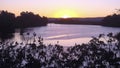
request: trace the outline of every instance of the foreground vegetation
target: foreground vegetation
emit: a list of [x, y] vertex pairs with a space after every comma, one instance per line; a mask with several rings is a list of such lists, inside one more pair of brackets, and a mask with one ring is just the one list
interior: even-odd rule
[[[33, 39], [32, 43], [30, 38], [26, 39], [25, 43], [11, 42], [0, 42], [0, 68], [119, 68], [120, 66], [120, 33], [115, 34], [111, 33], [107, 34], [108, 35], [101, 34], [97, 37], [93, 37], [87, 44], [76, 45], [69, 47], [66, 49], [64, 49], [64, 46], [60, 46], [59, 44], [54, 45], [48, 44], [50, 45], [44, 45], [43, 40], [43, 38], [39, 37], [38, 38], [34, 32], [33, 34]], [[28, 37], [31, 34], [27, 33]]]

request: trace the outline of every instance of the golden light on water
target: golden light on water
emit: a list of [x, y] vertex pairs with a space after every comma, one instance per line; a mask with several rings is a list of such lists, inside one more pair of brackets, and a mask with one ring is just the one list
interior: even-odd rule
[[68, 10], [65, 9], [57, 11], [54, 13], [54, 17], [57, 18], [70, 18], [75, 17], [79, 17], [79, 14], [76, 12], [72, 10]]

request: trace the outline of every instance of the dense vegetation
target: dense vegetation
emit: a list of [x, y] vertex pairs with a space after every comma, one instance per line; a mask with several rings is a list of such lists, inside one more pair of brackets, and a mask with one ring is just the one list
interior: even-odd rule
[[[116, 34], [110, 33], [106, 35], [102, 34], [101, 33], [98, 37], [94, 37], [86, 44], [80, 44], [82, 45], [77, 44], [74, 46], [69, 47], [66, 49], [63, 48], [65, 47], [58, 45], [60, 44], [52, 45], [44, 45], [43, 40], [41, 37], [37, 37], [37, 36], [34, 32], [33, 35], [32, 43], [30, 38], [25, 39], [27, 40], [25, 41], [20, 43], [16, 42], [0, 42], [0, 68], [119, 68], [120, 66], [120, 33]], [[27, 33], [28, 37], [31, 34]]]
[[103, 20], [104, 23], [102, 25], [106, 26], [119, 27], [120, 27], [120, 12], [119, 14], [120, 10], [118, 10], [118, 12], [112, 15], [110, 15], [106, 16]]
[[10, 12], [4, 11], [0, 11], [0, 30], [1, 28], [4, 32], [4, 30], [8, 30], [8, 28], [10, 32], [11, 30], [9, 29], [18, 28], [23, 28], [30, 27], [39, 26], [43, 26], [47, 25], [47, 18], [43, 16], [43, 17], [40, 16], [31, 12], [22, 12], [21, 11], [20, 16], [15, 17], [15, 14]]
[[0, 31], [6, 31], [10, 32], [13, 31], [15, 22], [15, 15], [12, 13], [5, 11], [0, 11]]
[[104, 21], [103, 25], [105, 26], [109, 26], [120, 27], [120, 15], [114, 14], [112, 15], [110, 15], [104, 18], [103, 21]]
[[42, 16], [44, 17], [40, 17], [39, 15], [35, 15], [34, 13], [30, 12], [22, 12], [19, 14], [21, 15], [16, 18], [17, 20], [17, 24], [14, 26], [21, 27], [28, 27], [39, 26], [43, 26], [47, 25], [47, 21], [48, 21], [46, 17]]

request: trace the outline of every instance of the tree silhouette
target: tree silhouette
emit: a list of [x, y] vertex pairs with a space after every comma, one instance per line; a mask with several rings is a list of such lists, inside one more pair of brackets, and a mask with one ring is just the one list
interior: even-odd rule
[[48, 21], [47, 17], [44, 16], [42, 17], [37, 14], [35, 14], [32, 12], [27, 12], [29, 11], [23, 12], [22, 13], [21, 11], [20, 16], [15, 17], [15, 15], [16, 14], [12, 13], [2, 10], [1, 12], [0, 10], [0, 27], [4, 32], [6, 27], [6, 30], [10, 29], [9, 30], [13, 28], [25, 28], [29, 27], [42, 26], [46, 26], [48, 22]]
[[15, 14], [5, 11], [0, 11], [0, 31], [11, 31], [14, 27], [15, 18]]
[[20, 16], [15, 17], [15, 14], [7, 11], [2, 10], [1, 12], [0, 10], [0, 38], [4, 41], [6, 39], [12, 38], [13, 36], [12, 32], [13, 34], [15, 30], [15, 28], [21, 28], [21, 36], [23, 32], [24, 27], [25, 28], [30, 27], [42, 26], [46, 26], [48, 22], [48, 21], [47, 17], [44, 16], [42, 17], [37, 14], [35, 14], [32, 12], [22, 12], [21, 11]]
[[29, 11], [25, 12], [21, 12], [20, 14], [21, 15], [17, 17], [17, 26], [20, 27], [30, 27], [39, 26], [43, 26], [47, 25], [47, 17], [42, 17], [37, 14], [36, 15], [32, 12], [27, 12]]
[[103, 20], [104, 23], [101, 25], [107, 26], [120, 27], [120, 13], [119, 15], [120, 11], [119, 9], [116, 14], [115, 12], [115, 14], [106, 16]]

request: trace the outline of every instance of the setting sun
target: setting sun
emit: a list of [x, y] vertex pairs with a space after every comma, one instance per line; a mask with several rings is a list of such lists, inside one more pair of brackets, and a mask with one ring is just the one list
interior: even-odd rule
[[57, 11], [55, 12], [54, 17], [57, 18], [66, 18], [77, 17], [80, 15], [76, 13], [78, 12], [76, 12], [72, 10], [67, 10], [63, 9], [59, 11]]
[[66, 15], [65, 15], [61, 18], [70, 18], [70, 16]]

